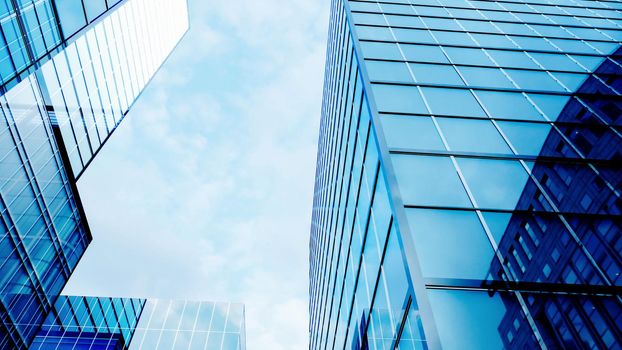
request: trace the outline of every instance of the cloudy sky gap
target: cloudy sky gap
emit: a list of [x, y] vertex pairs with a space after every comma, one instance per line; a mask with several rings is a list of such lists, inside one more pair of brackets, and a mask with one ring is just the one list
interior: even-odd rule
[[306, 0], [224, 1], [190, 0], [191, 29], [116, 132], [80, 180], [79, 187], [94, 239], [64, 292], [68, 294], [150, 297], [203, 300], [241, 301], [246, 303], [248, 349], [301, 349], [307, 347], [308, 289], [308, 245], [329, 6], [329, 0], [314, 2]]

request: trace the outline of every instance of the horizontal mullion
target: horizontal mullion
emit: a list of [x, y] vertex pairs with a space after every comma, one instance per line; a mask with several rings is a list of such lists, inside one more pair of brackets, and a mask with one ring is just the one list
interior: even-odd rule
[[[587, 125], [583, 122], [554, 121], [544, 120], [529, 120], [512, 118], [508, 118], [496, 117], [490, 118], [485, 116], [475, 117], [460, 115], [452, 115], [433, 113], [418, 113], [396, 112], [379, 111], [379, 115], [389, 115], [423, 117], [429, 117], [433, 116], [437, 117], [454, 118], [485, 120], [505, 121], [514, 122], [536, 123], [545, 124], [549, 124], [553, 123], [554, 125], [563, 126], [569, 126], [573, 127], [576, 126]], [[612, 127], [616, 130], [620, 130], [622, 127], [621, 125], [601, 124], [597, 125], [597, 127]], [[600, 121], [604, 123], [604, 119]]]
[[[536, 12], [513, 10], [483, 8], [471, 7], [463, 7], [452, 5], [447, 5], [445, 6], [441, 5], [419, 4], [408, 4], [383, 1], [363, 1], [358, 0], [349, 2], [375, 3], [393, 5], [401, 5], [407, 7], [417, 6], [421, 7], [449, 9], [466, 10], [474, 10], [507, 13], [524, 14], [533, 15], [556, 16], [578, 18], [598, 19], [605, 20], [622, 21], [622, 17], [618, 18], [597, 16], [580, 15], [560, 13]], [[566, 6], [569, 8], [584, 9], [603, 10], [618, 11], [618, 9], [599, 8], [575, 7]], [[538, 4], [522, 2], [507, 2], [509, 3], [530, 5], [543, 6], [548, 6], [545, 4]], [[494, 1], [497, 3], [504, 3], [500, 1]]]
[[[408, 86], [414, 86], [438, 88], [458, 89], [469, 90], [484, 91], [505, 92], [539, 94], [567, 96], [575, 95], [578, 93], [560, 91], [546, 90], [532, 90], [512, 88], [489, 87], [483, 86], [462, 85], [448, 84], [443, 84], [411, 82], [405, 82], [387, 81], [375, 80], [370, 82], [373, 84], [393, 85]], [[620, 96], [613, 93], [613, 90], [611, 96]], [[606, 97], [611, 95], [602, 94]]]
[[534, 282], [523, 282], [496, 280], [474, 280], [450, 279], [424, 278], [427, 289], [473, 290], [507, 292], [518, 291], [523, 292], [552, 293], [574, 293], [594, 295], [610, 295], [615, 296], [622, 295], [622, 287], [609, 285], [581, 284], [550, 283]]
[[408, 44], [432, 46], [437, 47], [441, 46], [446, 47], [464, 48], [473, 49], [471, 48], [480, 49], [509, 51], [533, 53], [560, 54], [581, 56], [602, 57], [608, 57], [612, 55], [610, 55], [593, 53], [577, 52], [570, 51], [538, 50], [518, 48], [504, 48], [487, 46], [479, 45], [473, 45], [469, 46], [465, 45], [447, 44], [431, 43], [407, 41], [391, 40], [367, 39], [360, 39], [361, 42], [390, 43], [388, 44]]
[[[483, 65], [459, 63], [428, 61], [408, 60], [402, 60], [387, 58], [365, 58], [365, 61], [378, 61], [385, 62], [408, 63], [429, 64], [450, 66], [461, 67], [484, 68], [498, 68], [511, 70], [530, 71], [560, 73], [580, 74], [585, 75], [589, 75], [592, 73], [582, 70], [583, 71], [562, 70], [558, 69], [538, 68], [512, 67], [505, 65]], [[602, 73], [596, 73], [597, 75], [608, 76], [615, 76], [618, 74]]]
[[536, 161], [540, 163], [553, 163], [557, 164], [561, 163], [568, 164], [593, 164], [609, 166], [616, 166], [621, 167], [619, 160], [613, 159], [575, 158], [564, 157], [544, 156], [515, 155], [509, 154], [487, 153], [450, 151], [436, 150], [423, 150], [399, 148], [390, 148], [388, 153], [393, 154], [420, 155], [423, 156], [454, 156], [462, 158], [494, 159], [503, 160], [515, 160]]
[[[425, 27], [413, 27], [398, 25], [381, 25], [377, 24], [355, 23], [355, 25], [360, 26], [383, 28], [408, 29], [425, 30], [445, 32], [479, 34], [496, 35], [504, 35], [508, 36], [532, 38], [555, 39], [568, 40], [613, 43], [619, 43], [621, 42], [614, 39], [609, 40], [601, 39], [586, 39], [575, 37], [549, 36], [535, 34], [521, 34], [501, 32], [478, 31], [468, 30], [445, 29]], [[507, 22], [505, 23], [520, 24], [532, 24], [534, 23], [520, 22]], [[570, 27], [565, 25], [549, 25], [555, 27]], [[441, 17], [433, 17], [440, 19], [453, 19], [455, 18]], [[483, 22], [500, 22], [502, 21], [480, 20]], [[579, 28], [593, 29], [597, 29], [594, 27], [581, 27]], [[423, 16], [413, 16], [414, 17], [425, 17]], [[411, 17], [411, 16], [405, 15], [407, 17]], [[431, 15], [426, 17], [432, 17]]]
[[583, 219], [588, 218], [609, 219], [618, 220], [622, 219], [622, 214], [592, 213], [559, 211], [561, 212], [551, 211], [545, 211], [534, 209], [530, 210], [522, 209], [513, 209], [513, 210], [494, 208], [484, 208], [462, 207], [452, 206], [430, 205], [404, 204], [404, 208], [411, 209], [449, 210], [450, 211], [470, 211], [474, 212], [478, 211], [486, 213], [501, 213], [525, 215], [554, 216], [559, 216], [581, 218]]

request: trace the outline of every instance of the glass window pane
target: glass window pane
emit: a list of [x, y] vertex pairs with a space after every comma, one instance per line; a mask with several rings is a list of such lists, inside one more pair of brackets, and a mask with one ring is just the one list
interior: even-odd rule
[[400, 188], [401, 193], [405, 204], [429, 205], [465, 207], [472, 207], [463, 186], [449, 157], [416, 156], [395, 154], [391, 156]]
[[407, 82], [405, 83], [413, 82], [413, 80], [406, 64], [402, 62], [398, 62], [376, 61], [366, 60], [365, 64], [367, 68], [370, 80], [373, 81]]
[[[428, 294], [443, 349], [451, 350], [456, 349], [497, 349], [512, 348], [511, 341], [506, 336], [504, 329], [528, 327], [527, 321], [520, 310], [520, 306], [512, 294], [493, 294], [483, 291], [435, 290], [428, 290]], [[527, 337], [533, 337], [532, 333], [527, 333]], [[531, 344], [534, 348], [538, 348], [537, 344]]]
[[569, 92], [574, 92], [578, 90], [583, 84], [590, 75], [584, 74], [579, 74], [567, 73], [555, 72], [557, 73], [550, 73], [565, 86]]
[[360, 42], [361, 49], [365, 58], [387, 59], [398, 60], [403, 60], [402, 56], [398, 48], [397, 44], [392, 43], [370, 42], [364, 41]]
[[529, 98], [538, 106], [551, 121], [555, 121], [558, 117], [568, 102], [570, 98], [569, 96], [557, 95], [533, 94], [528, 94]]
[[447, 63], [448, 61], [446, 57], [440, 48], [436, 46], [424, 45], [399, 44], [405, 56], [408, 61], [415, 61], [432, 62]]
[[413, 16], [388, 15], [385, 15], [386, 19], [390, 26], [418, 28], [426, 28], [422, 21], [421, 18]]
[[105, 0], [88, 0], [84, 1], [84, 3], [85, 4], [88, 21], [91, 22], [97, 17], [103, 13], [107, 9]]
[[512, 152], [490, 120], [479, 120], [456, 118], [438, 118], [437, 120], [448, 144], [453, 151], [470, 152], [497, 153], [509, 154]]
[[458, 68], [468, 85], [472, 86], [492, 88], [516, 88], [500, 69], [494, 68], [472, 67], [458, 67]]
[[[427, 30], [412, 29], [394, 28], [393, 31], [395, 34], [395, 36], [399, 42], [416, 43], [420, 43], [437, 44], [434, 39]], [[392, 38], [387, 40], [394, 40]]]
[[447, 54], [453, 63], [458, 64], [483, 65], [484, 66], [495, 66], [482, 49], [472, 48], [467, 48], [445, 47], [444, 49]]
[[442, 278], [475, 279], [483, 280], [488, 278], [489, 272], [494, 261], [495, 257], [492, 247], [475, 212], [471, 211], [438, 210], [424, 209], [407, 209], [407, 216], [423, 275], [428, 278]]
[[498, 124], [518, 154], [536, 156], [540, 154], [545, 141], [546, 141], [552, 127], [548, 124], [518, 122], [498, 121]]
[[452, 66], [446, 65], [425, 64], [417, 63], [410, 63], [409, 65], [418, 83], [446, 84], [455, 85], [464, 85], [463, 81]]
[[428, 113], [417, 87], [413, 86], [390, 85], [380, 84], [372, 84], [374, 94], [379, 111], [386, 112], [408, 113], [417, 114]]
[[546, 69], [566, 70], [573, 71], [585, 71], [580, 66], [567, 55], [563, 54], [534, 53], [529, 54], [541, 65]]
[[511, 210], [515, 209], [521, 195], [527, 184], [528, 176], [518, 161], [481, 159], [461, 158], [458, 162], [468, 185], [477, 203], [479, 208], [502, 209]]
[[479, 105], [477, 101], [469, 90], [461, 89], [436, 88], [428, 87], [424, 87], [422, 90], [433, 114], [444, 115], [474, 117], [482, 117], [486, 115]]
[[547, 72], [522, 70], [515, 70], [507, 69], [506, 71], [512, 79], [520, 88], [528, 90], [535, 90], [558, 91], [562, 92], [566, 90], [552, 78]]
[[432, 150], [445, 150], [443, 143], [430, 117], [421, 117], [393, 115], [381, 115], [381, 122], [387, 143], [390, 148], [402, 148]]
[[493, 118], [504, 118], [524, 120], [545, 120], [534, 106], [527, 100], [523, 94], [517, 93], [494, 91], [475, 91], [476, 94], [482, 102], [484, 106]]
[[416, 305], [414, 301], [409, 309], [407, 318], [403, 328], [398, 347], [397, 350], [420, 350], [427, 349], [427, 346], [425, 342], [425, 338], [417, 305]]
[[59, 17], [61, 26], [63, 33], [66, 38], [72, 35], [87, 24], [84, 11], [81, 0], [56, 0], [55, 2]]
[[393, 37], [389, 28], [385, 27], [378, 27], [358, 25], [356, 27], [356, 31], [358, 35], [359, 39], [368, 40], [394, 41]]
[[500, 67], [515, 68], [525, 68], [538, 69], [541, 68], [523, 52], [515, 51], [491, 50], [487, 50], [487, 51]]
[[381, 25], [386, 25], [386, 23], [382, 15], [381, 14], [361, 13], [353, 12], [352, 15], [353, 20], [354, 18], [354, 23], [358, 24]]

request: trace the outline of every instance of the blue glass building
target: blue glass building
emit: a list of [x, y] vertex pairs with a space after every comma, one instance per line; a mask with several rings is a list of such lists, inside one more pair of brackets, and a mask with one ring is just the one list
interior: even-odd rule
[[30, 346], [31, 350], [61, 349], [106, 350], [188, 350], [245, 350], [244, 309], [243, 304], [144, 299], [88, 297], [60, 296]]
[[[132, 299], [65, 297], [59, 295], [92, 239], [76, 186], [77, 180], [125, 116], [144, 88], [188, 29], [188, 13], [186, 0], [0, 0], [0, 254], [0, 349], [139, 349], [169, 348], [188, 348], [191, 343], [202, 349], [244, 349], [243, 307], [226, 304], [151, 301]], [[202, 322], [197, 328], [188, 328], [188, 323], [163, 326], [156, 322], [169, 319], [174, 310], [178, 321], [184, 314]], [[205, 324], [208, 312], [214, 324]], [[143, 338], [137, 346], [129, 340]], [[144, 334], [154, 334], [156, 343]], [[168, 305], [163, 311], [154, 305]], [[171, 344], [170, 331], [176, 331]]]
[[331, 13], [310, 247], [310, 349], [622, 349], [622, 86], [622, 3], [614, 1], [572, 0], [393, 0], [363, 1], [333, 0]]

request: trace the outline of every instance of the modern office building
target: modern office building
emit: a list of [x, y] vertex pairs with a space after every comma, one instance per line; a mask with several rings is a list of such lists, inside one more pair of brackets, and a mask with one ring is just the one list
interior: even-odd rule
[[310, 349], [622, 349], [622, 14], [622, 3], [616, 1], [574, 0], [394, 0], [362, 1], [332, 0], [310, 248]]
[[61, 296], [56, 302], [30, 347], [30, 350], [67, 349], [190, 350], [245, 350], [244, 327], [244, 308], [243, 304], [143, 299]]
[[[188, 29], [188, 13], [186, 0], [0, 0], [0, 192], [0, 349], [46, 348], [113, 349], [140, 348], [140, 344], [156, 344], [144, 333], [157, 336], [156, 340], [164, 344], [170, 340], [170, 331], [177, 330], [175, 344], [183, 344], [188, 334], [196, 331], [196, 343], [212, 342], [231, 345], [225, 349], [237, 349], [223, 323], [217, 320], [213, 327], [203, 324], [198, 328], [163, 326], [148, 321], [170, 318], [167, 310], [150, 313], [153, 308], [166, 302], [124, 299], [63, 297], [59, 295], [92, 238], [76, 187], [76, 181], [125, 116], [144, 88]], [[205, 311], [220, 316], [223, 306], [239, 319], [239, 306], [171, 302], [168, 310], [177, 312], [179, 305], [202, 322], [206, 319]], [[143, 337], [138, 346], [128, 341]], [[208, 345], [206, 349], [222, 349], [215, 345]], [[197, 306], [206, 308], [197, 313]], [[102, 309], [106, 323], [102, 323]]]

